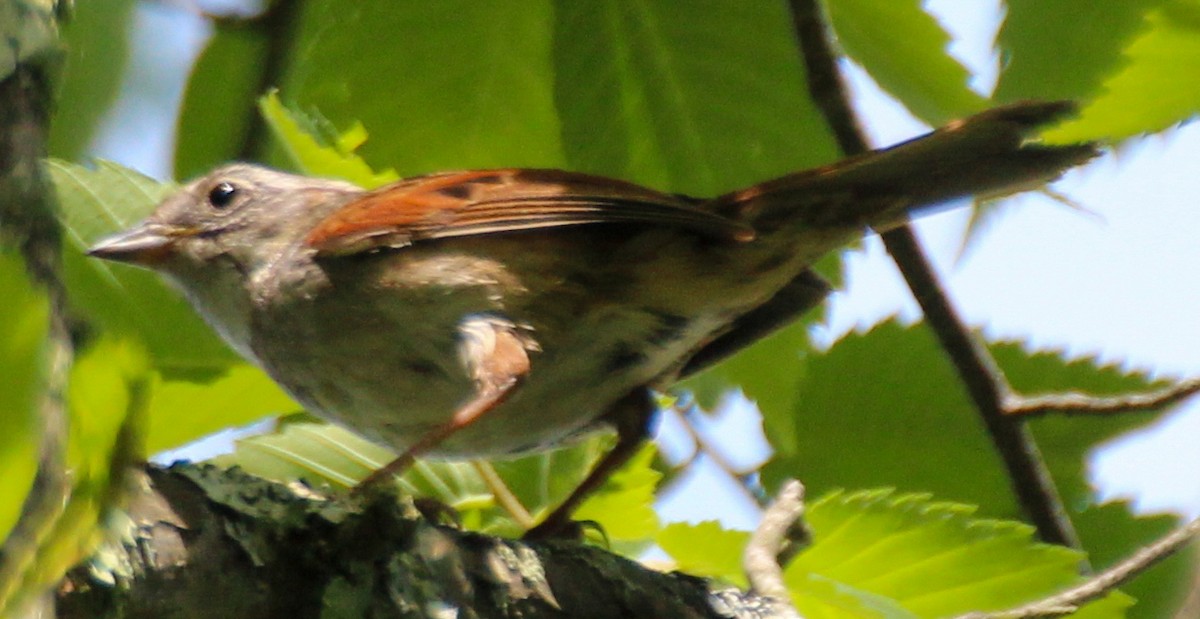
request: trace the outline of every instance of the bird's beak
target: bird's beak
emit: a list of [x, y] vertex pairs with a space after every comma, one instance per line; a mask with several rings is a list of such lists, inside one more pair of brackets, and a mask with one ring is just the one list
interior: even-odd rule
[[147, 267], [152, 267], [172, 254], [174, 244], [183, 234], [173, 228], [150, 222], [143, 222], [128, 230], [111, 235], [100, 240], [87, 251], [88, 255], [103, 259], [134, 264]]

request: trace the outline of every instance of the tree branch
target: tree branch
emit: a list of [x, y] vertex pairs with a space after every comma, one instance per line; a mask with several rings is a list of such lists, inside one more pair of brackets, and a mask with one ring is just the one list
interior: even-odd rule
[[1156, 410], [1179, 402], [1200, 392], [1200, 378], [1192, 378], [1154, 392], [1145, 393], [1125, 394], [1113, 396], [1096, 396], [1073, 392], [1032, 396], [1022, 396], [1011, 393], [1005, 395], [1002, 408], [1005, 415], [1029, 417], [1052, 413], [1094, 415]]
[[783, 568], [795, 556], [798, 547], [806, 545], [811, 536], [801, 520], [804, 510], [804, 486], [796, 480], [789, 480], [783, 484], [776, 498], [764, 511], [760, 524], [752, 534], [743, 553], [743, 567], [753, 592], [787, 602], [790, 598], [790, 593], [784, 579]]
[[[10, 609], [13, 597], [29, 584], [22, 583], [50, 525], [60, 516], [71, 488], [66, 461], [68, 426], [66, 391], [74, 350], [65, 288], [60, 276], [60, 233], [55, 215], [54, 193], [43, 166], [52, 104], [51, 67], [58, 62], [57, 44], [51, 37], [37, 56], [22, 57], [23, 50], [7, 49], [0, 51], [18, 59], [15, 69], [0, 82], [0, 240], [14, 242], [19, 246], [30, 276], [43, 289], [49, 301], [49, 321], [43, 371], [44, 382], [36, 404], [40, 435], [37, 472], [18, 519], [0, 550], [0, 610]], [[18, 28], [43, 29], [48, 37], [56, 31], [57, 13], [52, 10], [42, 13], [27, 7], [23, 19], [16, 24]], [[22, 39], [5, 28], [6, 46]]]
[[[904, 226], [882, 234], [883, 241], [924, 312], [926, 322], [938, 337], [975, 405], [1006, 467], [1013, 491], [1044, 541], [1079, 548], [1079, 541], [1054, 484], [1043, 463], [1036, 445], [1026, 428], [1018, 420], [1006, 416], [1001, 405], [1008, 391], [1003, 375], [986, 349], [975, 339], [950, 303], [911, 228]], [[856, 121], [829, 39], [829, 35], [818, 0], [790, 0], [794, 26], [804, 59], [809, 90], [846, 156], [867, 152], [869, 147]]]
[[167, 469], [151, 467], [137, 474], [140, 481], [131, 497], [126, 529], [103, 547], [91, 564], [74, 570], [58, 593], [60, 618], [239, 617], [296, 618], [316, 616], [321, 608], [338, 608], [344, 616], [566, 617], [782, 618], [791, 616], [777, 600], [731, 590], [710, 590], [709, 582], [685, 574], [657, 572], [595, 548], [564, 542], [529, 543], [499, 539], [430, 524], [392, 496], [381, 494], [356, 505], [342, 498], [328, 499], [297, 482], [286, 486], [211, 466], [177, 465]]
[[1171, 531], [1158, 540], [1146, 546], [1119, 563], [1095, 575], [1077, 586], [1038, 601], [1013, 609], [993, 613], [979, 612], [962, 615], [956, 619], [1027, 619], [1063, 616], [1077, 611], [1083, 604], [1104, 596], [1169, 556], [1200, 535], [1200, 517]]

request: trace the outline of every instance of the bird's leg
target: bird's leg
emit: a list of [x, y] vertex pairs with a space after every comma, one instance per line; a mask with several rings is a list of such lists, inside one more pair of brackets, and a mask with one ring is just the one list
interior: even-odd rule
[[587, 476], [560, 505], [540, 523], [525, 533], [523, 539], [542, 539], [558, 537], [574, 537], [576, 528], [570, 517], [585, 499], [602, 486], [612, 474], [623, 466], [639, 449], [648, 436], [648, 425], [656, 410], [652, 394], [647, 387], [639, 387], [618, 401], [603, 415], [603, 419], [616, 426], [618, 439], [616, 444], [593, 468]]
[[493, 316], [471, 316], [460, 325], [459, 356], [465, 368], [474, 380], [476, 387], [475, 396], [457, 410], [449, 420], [426, 433], [396, 458], [355, 485], [352, 492], [358, 495], [374, 485], [403, 473], [420, 456], [438, 445], [452, 435], [471, 425], [501, 404], [517, 390], [530, 368], [529, 352], [539, 350], [536, 342], [513, 323]]

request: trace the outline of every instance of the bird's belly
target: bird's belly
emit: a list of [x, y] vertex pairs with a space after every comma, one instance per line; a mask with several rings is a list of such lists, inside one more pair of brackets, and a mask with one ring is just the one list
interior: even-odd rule
[[[460, 357], [460, 329], [464, 322], [486, 316], [526, 328], [539, 349], [529, 351], [529, 370], [503, 402], [429, 452], [444, 457], [498, 456], [554, 446], [595, 425], [614, 403], [636, 388], [660, 386], [690, 355], [737, 316], [773, 293], [771, 282], [747, 282], [716, 253], [688, 261], [708, 269], [674, 278], [694, 244], [663, 233], [604, 246], [584, 238], [505, 236], [458, 240], [452, 247], [429, 244], [344, 264], [345, 272], [310, 263], [268, 274], [273, 293], [259, 298], [253, 319], [253, 348], [265, 369], [310, 411], [400, 451], [447, 422], [476, 396], [476, 385]], [[578, 260], [577, 247], [598, 247], [624, 259], [598, 271], [599, 259]], [[522, 255], [520, 270], [508, 267], [512, 255]]]
[[[291, 339], [286, 355], [259, 354], [267, 371], [310, 411], [400, 452], [443, 423], [475, 396], [475, 385], [458, 357], [457, 327], [475, 312], [460, 312], [440, 321], [431, 314], [393, 309], [420, 305], [394, 306], [387, 312], [339, 312], [336, 320], [327, 318], [329, 311], [314, 307], [308, 315], [291, 309], [282, 316], [260, 321], [259, 337]], [[568, 328], [533, 329], [532, 336], [543, 348], [530, 353], [530, 370], [511, 395], [472, 425], [455, 433], [426, 454], [446, 458], [497, 457], [553, 447], [592, 429], [610, 406], [631, 390], [647, 384], [674, 367], [720, 324], [718, 320], [687, 319], [640, 310], [614, 307], [575, 318]], [[479, 309], [521, 325], [529, 323], [491, 308]]]

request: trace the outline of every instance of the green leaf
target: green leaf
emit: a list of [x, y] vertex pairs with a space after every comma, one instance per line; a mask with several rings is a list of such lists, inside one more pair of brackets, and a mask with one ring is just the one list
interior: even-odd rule
[[724, 529], [717, 521], [705, 521], [694, 524], [676, 522], [663, 527], [656, 537], [657, 544], [675, 561], [677, 570], [691, 574], [720, 579], [740, 588], [745, 588], [747, 584], [742, 565], [742, 553], [749, 539], [749, 532]]
[[[1171, 529], [1181, 524], [1177, 516], [1169, 515], [1146, 516], [1138, 514], [1128, 503], [1119, 502], [1095, 506], [1073, 516], [1084, 547], [1088, 549], [1092, 566], [1097, 569], [1109, 567], [1127, 558], [1132, 551], [1165, 534]], [[1122, 591], [1138, 600], [1128, 614], [1131, 618], [1152, 619], [1175, 616], [1194, 584], [1195, 572], [1195, 554], [1185, 550], [1165, 559], [1149, 571], [1121, 587]]]
[[[105, 337], [97, 341], [78, 357], [72, 369], [68, 398], [71, 416], [69, 459], [72, 467], [76, 494], [83, 492], [99, 497], [106, 492], [114, 463], [128, 464], [144, 458], [145, 415], [149, 398], [152, 377], [146, 355], [135, 341]], [[133, 443], [126, 446], [118, 445], [121, 432], [130, 432]], [[113, 449], [132, 449], [128, 455], [115, 458]]]
[[[619, 541], [648, 539], [656, 533], [659, 527], [658, 517], [654, 509], [655, 491], [662, 475], [652, 467], [657, 451], [652, 443], [648, 443], [621, 469], [608, 478], [603, 486], [586, 500], [573, 515], [577, 521], [596, 521], [610, 539]], [[622, 550], [627, 554], [633, 554], [627, 550]]]
[[804, 76], [784, 3], [714, 3], [701, 10], [670, 0], [606, 0], [599, 2], [557, 2], [554, 28], [555, 102], [562, 124], [562, 134], [568, 165], [574, 169], [619, 177], [669, 191], [713, 195], [803, 167], [825, 163], [838, 157], [833, 139], [804, 88]]
[[[971, 506], [931, 501], [927, 495], [900, 495], [887, 490], [850, 493], [835, 492], [808, 505], [804, 518], [813, 535], [813, 544], [801, 552], [786, 569], [785, 579], [799, 612], [806, 618], [881, 617], [945, 617], [976, 610], [997, 610], [1014, 607], [1071, 586], [1081, 580], [1077, 567], [1085, 556], [1080, 552], [1032, 541], [1032, 527], [1020, 523], [977, 519]], [[745, 585], [740, 559], [749, 534], [724, 530], [719, 525], [709, 522], [696, 525], [671, 524], [657, 538], [683, 571]], [[1132, 600], [1120, 593], [1086, 607], [1078, 616], [1119, 617]]]
[[262, 74], [265, 69], [269, 43], [266, 29], [230, 20], [220, 20], [215, 23], [215, 32], [193, 67], [183, 98], [178, 120], [174, 167], [175, 178], [182, 179], [197, 176], [224, 162], [244, 157], [242, 144], [251, 137], [246, 134], [254, 126]]
[[882, 88], [894, 96], [919, 118], [932, 125], [941, 125], [948, 121], [984, 109], [987, 100], [969, 88], [970, 73], [946, 51], [951, 38], [936, 20], [924, 10], [918, 0], [829, 0], [827, 4], [830, 23], [842, 47], [849, 57], [860, 64]]
[[1143, 133], [1159, 131], [1179, 123], [1200, 111], [1200, 85], [1195, 78], [1200, 72], [1200, 6], [1194, 2], [1181, 0], [1170, 2], [1147, 15], [1147, 25], [1124, 51], [1125, 66], [1103, 82], [1103, 92], [1082, 109], [1080, 117], [1045, 133], [1046, 141], [1063, 143], [1094, 139], [1120, 139]]
[[61, 32], [66, 49], [66, 57], [59, 83], [54, 120], [51, 126], [48, 149], [53, 156], [68, 159], [76, 159], [81, 156], [94, 137], [98, 127], [117, 98], [129, 58], [129, 34], [133, 26], [134, 0], [90, 0], [75, 4], [70, 19], [66, 20]]
[[301, 409], [278, 385], [259, 369], [246, 363], [238, 363], [229, 367], [221, 376], [206, 382], [168, 381], [157, 384], [149, 410], [149, 423], [147, 433], [147, 452], [154, 453], [186, 444], [225, 428], [243, 425], [267, 417], [292, 412]]
[[1123, 58], [1126, 47], [1145, 27], [1145, 17], [1148, 11], [1162, 4], [1164, 0], [1007, 0], [1006, 18], [996, 40], [1003, 60], [1003, 69], [994, 94], [996, 100], [1006, 102], [1029, 98], [1086, 100], [1092, 97], [1106, 80], [1127, 61]]
[[13, 253], [0, 250], [0, 289], [6, 298], [0, 305], [0, 416], [0, 470], [4, 471], [4, 481], [0, 486], [0, 540], [5, 538], [18, 518], [25, 495], [29, 490], [36, 470], [38, 444], [35, 401], [43, 382], [42, 377], [43, 349], [48, 321], [48, 305], [44, 296], [36, 292], [26, 277], [22, 261]]
[[177, 292], [171, 289], [156, 275], [144, 270], [87, 257], [83, 251], [102, 236], [127, 228], [147, 215], [175, 187], [156, 182], [136, 172], [102, 160], [92, 169], [52, 159], [48, 164], [60, 202], [64, 239], [64, 275], [75, 308], [106, 330], [137, 338], [152, 356], [155, 366], [168, 378], [205, 376], [211, 377], [228, 368], [237, 359]]
[[[343, 428], [316, 421], [304, 414], [284, 419], [275, 432], [240, 440], [234, 453], [213, 459], [222, 466], [238, 465], [251, 474], [279, 481], [304, 479], [314, 486], [350, 487], [396, 457], [392, 451], [364, 439]], [[480, 474], [477, 463], [457, 461], [453, 462], [420, 459], [399, 479], [402, 490], [410, 495], [434, 499], [456, 510], [468, 528], [498, 535], [519, 536], [523, 531], [493, 498], [489, 485]], [[563, 449], [490, 464], [514, 496], [535, 517], [544, 516], [582, 480], [599, 456], [612, 446], [611, 437], [600, 435]], [[658, 525], [653, 509], [653, 491], [660, 475], [650, 467], [654, 451], [648, 447], [585, 503], [578, 513], [579, 518], [598, 522], [611, 539], [627, 549], [641, 548], [636, 543], [653, 535]]]
[[[809, 356], [793, 398], [797, 405], [784, 419], [772, 419], [775, 409], [764, 409], [766, 435], [777, 448], [776, 458], [763, 468], [764, 483], [770, 486], [787, 477], [802, 477], [813, 493], [839, 487], [896, 487], [906, 491], [929, 491], [939, 496], [980, 505], [986, 515], [1012, 518], [1021, 516], [1002, 466], [942, 351], [924, 326], [906, 328], [887, 322], [868, 333], [848, 336], [825, 353]], [[1157, 418], [1162, 413], [1142, 412], [1095, 417], [1049, 415], [1029, 423], [1035, 439], [1089, 551], [1103, 557], [1120, 556], [1149, 541], [1162, 526], [1153, 520], [1104, 518], [1102, 522], [1091, 518], [1093, 495], [1086, 476], [1086, 456], [1099, 444]], [[1074, 390], [1101, 395], [1145, 390], [1154, 386], [1143, 376], [1083, 360], [1067, 361], [1055, 353], [1032, 354], [1015, 344], [991, 345], [991, 350], [1011, 383], [1021, 394]], [[1182, 575], [1167, 565], [1144, 576], [1137, 584], [1157, 591], [1172, 590]], [[778, 426], [804, 429], [791, 435], [773, 431]]]
[[272, 92], [260, 99], [260, 110], [276, 138], [299, 169], [305, 173], [342, 178], [367, 188], [374, 188], [399, 179], [393, 168], [377, 173], [354, 152], [367, 138], [366, 132], [360, 123], [333, 139], [323, 139], [312, 130], [305, 127], [317, 121], [303, 119], [297, 112], [287, 109], [280, 101], [276, 92]]
[[562, 161], [551, 89], [551, 4], [546, 0], [517, 3], [473, 0], [430, 2], [383, 0], [319, 0], [305, 3], [297, 22], [296, 53], [279, 83], [285, 100], [297, 102], [300, 109], [317, 108], [338, 126], [349, 126], [360, 120], [373, 136], [359, 151], [372, 166], [393, 166], [406, 174], [453, 169], [508, 166], [561, 167]]
[[[886, 491], [834, 493], [808, 506], [805, 517], [816, 541], [791, 563], [785, 577], [803, 614], [804, 587], [812, 574], [895, 601], [920, 618], [951, 616], [966, 612], [1006, 609], [1048, 595], [1079, 582], [1078, 567], [1085, 555], [1062, 547], [1033, 542], [1033, 528], [1023, 524], [973, 518], [973, 506], [930, 501], [928, 495], [899, 495]], [[1118, 593], [1097, 604], [1104, 612], [1091, 611], [1093, 617], [1118, 617], [1131, 600]]]
[[[777, 457], [764, 468], [764, 481], [769, 485], [790, 476], [801, 476], [814, 492], [840, 487], [896, 486], [904, 490], [923, 491], [983, 506], [988, 515], [1011, 516], [1019, 513], [1009, 491], [1007, 478], [953, 370], [930, 333], [921, 325], [906, 328], [889, 321], [867, 333], [848, 336], [823, 353], [810, 355], [793, 397], [797, 405], [782, 421], [770, 417], [774, 408], [764, 412], [767, 435], [777, 449]], [[1090, 496], [1083, 469], [1083, 456], [1100, 442], [1154, 419], [1154, 412], [1094, 418], [1048, 416], [1032, 424], [1050, 468], [1069, 504], [1086, 504]], [[1030, 354], [1015, 344], [996, 345], [991, 348], [1017, 391], [1025, 393], [1072, 389], [1101, 394], [1150, 388], [1146, 378], [1096, 366], [1086, 361], [1067, 362], [1052, 353]], [[772, 428], [799, 424], [805, 431], [780, 437]], [[922, 446], [914, 458], [913, 446]]]
[[804, 372], [807, 354], [811, 347], [808, 330], [816, 316], [810, 313], [809, 318], [799, 321], [760, 341], [720, 364], [682, 383], [682, 388], [694, 391], [702, 407], [712, 409], [716, 403], [719, 395], [731, 387], [739, 387], [749, 399], [757, 403], [763, 414], [765, 433], [774, 438], [772, 442], [778, 452], [790, 452], [790, 446], [796, 444], [802, 421], [792, 414], [797, 402], [799, 378]]
[[326, 484], [338, 487], [349, 487], [393, 458], [392, 452], [337, 426], [311, 420], [306, 414], [282, 419], [276, 432], [238, 440], [234, 453], [215, 457], [213, 462], [225, 466], [237, 465], [254, 475], [278, 481], [304, 479], [314, 486]]

